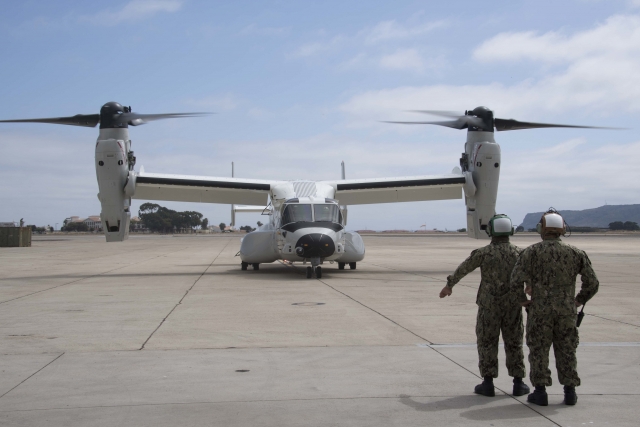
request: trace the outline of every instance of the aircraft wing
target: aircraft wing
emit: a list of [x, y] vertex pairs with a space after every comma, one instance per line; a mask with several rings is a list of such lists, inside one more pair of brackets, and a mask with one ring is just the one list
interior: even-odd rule
[[419, 176], [371, 179], [355, 179], [331, 181], [325, 181], [324, 184], [332, 185], [336, 189], [335, 197], [340, 204], [347, 205], [386, 203], [454, 199], [462, 199], [462, 188], [466, 181], [465, 175], [460, 174], [451, 174], [436, 176]]
[[270, 188], [276, 181], [219, 177], [195, 176], [148, 173], [140, 171], [136, 176], [134, 199], [168, 201], [199, 202], [226, 204], [267, 205]]

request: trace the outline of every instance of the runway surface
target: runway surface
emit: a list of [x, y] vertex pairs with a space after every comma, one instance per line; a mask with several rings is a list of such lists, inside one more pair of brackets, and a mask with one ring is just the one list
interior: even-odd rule
[[[472, 394], [473, 387], [480, 382], [475, 344], [476, 295], [480, 273], [475, 271], [454, 288], [452, 298], [437, 298], [447, 276], [473, 249], [488, 243], [454, 235], [364, 236], [367, 254], [356, 270], [338, 270], [337, 264], [324, 264], [322, 279], [305, 279], [303, 268], [274, 263], [261, 266], [259, 271], [240, 271], [238, 253], [241, 234], [208, 236], [133, 236], [126, 242], [105, 244], [103, 236], [35, 236], [32, 248], [0, 248], [0, 426], [231, 426], [411, 426], [415, 425], [558, 426], [636, 426], [640, 417], [640, 295], [637, 278], [640, 264], [640, 235], [576, 235], [564, 240], [588, 252], [601, 283], [600, 292], [586, 305], [586, 316], [580, 328], [579, 369], [583, 385], [577, 389], [579, 400], [575, 408], [562, 405], [562, 388], [554, 371], [548, 407], [528, 406], [525, 397], [513, 398], [502, 351], [500, 377], [494, 381], [500, 391], [494, 399]], [[539, 241], [538, 235], [519, 235], [511, 241], [523, 247]]]

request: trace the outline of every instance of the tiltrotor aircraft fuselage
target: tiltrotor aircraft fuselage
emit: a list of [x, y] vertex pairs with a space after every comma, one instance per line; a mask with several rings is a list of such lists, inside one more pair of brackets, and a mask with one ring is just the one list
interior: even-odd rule
[[494, 141], [494, 131], [549, 127], [587, 127], [521, 122], [510, 119], [495, 119], [491, 110], [481, 106], [462, 115], [438, 111], [417, 111], [423, 113], [448, 117], [447, 121], [429, 122], [392, 122], [406, 124], [431, 124], [467, 130], [467, 139], [460, 163], [451, 173], [442, 175], [346, 180], [343, 169], [342, 180], [324, 181], [284, 181], [146, 173], [143, 168], [135, 170], [136, 158], [132, 150], [128, 127], [159, 119], [197, 116], [203, 113], [157, 114], [139, 114], [113, 101], [103, 106], [99, 114], [55, 118], [0, 121], [60, 124], [91, 127], [100, 126], [95, 152], [95, 165], [98, 184], [102, 226], [107, 242], [123, 241], [128, 238], [132, 199], [232, 204], [232, 218], [238, 212], [261, 211], [269, 215], [269, 222], [243, 237], [239, 254], [242, 270], [278, 260], [308, 263], [307, 277], [321, 277], [323, 261], [336, 262], [341, 270], [348, 264], [352, 270], [365, 257], [365, 248], [361, 237], [355, 232], [346, 230], [348, 205], [455, 199], [465, 198], [468, 236], [475, 239], [488, 238], [484, 231], [490, 218], [494, 215], [501, 167], [500, 146]]

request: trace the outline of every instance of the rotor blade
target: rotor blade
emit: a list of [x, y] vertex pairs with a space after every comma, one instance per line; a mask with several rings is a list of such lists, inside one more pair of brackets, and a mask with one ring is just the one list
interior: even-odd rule
[[482, 126], [482, 120], [476, 117], [468, 116], [458, 116], [457, 120], [445, 121], [423, 121], [419, 122], [395, 121], [384, 121], [385, 123], [406, 124], [428, 124], [442, 126], [457, 129], [464, 129], [471, 125], [472, 126]]
[[144, 124], [152, 121], [164, 119], [174, 118], [178, 118], [197, 117], [211, 114], [213, 113], [194, 112], [190, 113], [176, 113], [154, 114], [125, 113], [118, 115], [113, 119], [121, 123], [128, 123], [129, 125], [136, 126]]
[[407, 110], [405, 111], [412, 112], [425, 114], [429, 114], [438, 116], [456, 118], [463, 117], [464, 115], [458, 112], [439, 110]]
[[461, 123], [457, 121], [436, 121], [418, 122], [396, 121], [380, 121], [385, 123], [402, 124], [414, 125], [427, 124], [442, 126], [448, 127], [456, 129], [463, 129], [468, 125], [465, 123]]
[[588, 126], [574, 125], [552, 124], [543, 123], [523, 122], [512, 119], [506, 119], [494, 118], [494, 125], [497, 131], [520, 130], [538, 128], [575, 128], [598, 129], [622, 129], [620, 128], [602, 127]]
[[100, 122], [100, 114], [83, 115], [79, 114], [74, 116], [68, 117], [48, 118], [32, 119], [10, 120], [2, 120], [0, 123], [38, 123], [57, 124], [90, 127], [94, 127]]

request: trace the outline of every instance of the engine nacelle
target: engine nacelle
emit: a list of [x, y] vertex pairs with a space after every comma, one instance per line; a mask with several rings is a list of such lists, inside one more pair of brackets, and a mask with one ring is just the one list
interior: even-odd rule
[[485, 229], [489, 221], [495, 214], [501, 162], [500, 146], [496, 143], [492, 132], [476, 131], [469, 131], [464, 153], [461, 162], [462, 169], [469, 182], [464, 186], [465, 196], [465, 202], [467, 209], [467, 232], [469, 237], [479, 239], [488, 239]]
[[107, 242], [122, 241], [128, 238], [129, 233], [131, 197], [135, 188], [135, 174], [130, 166], [130, 141], [128, 137], [128, 129], [102, 129], [96, 145], [95, 158], [96, 171], [99, 190], [98, 197], [101, 203], [101, 218], [102, 226]]

